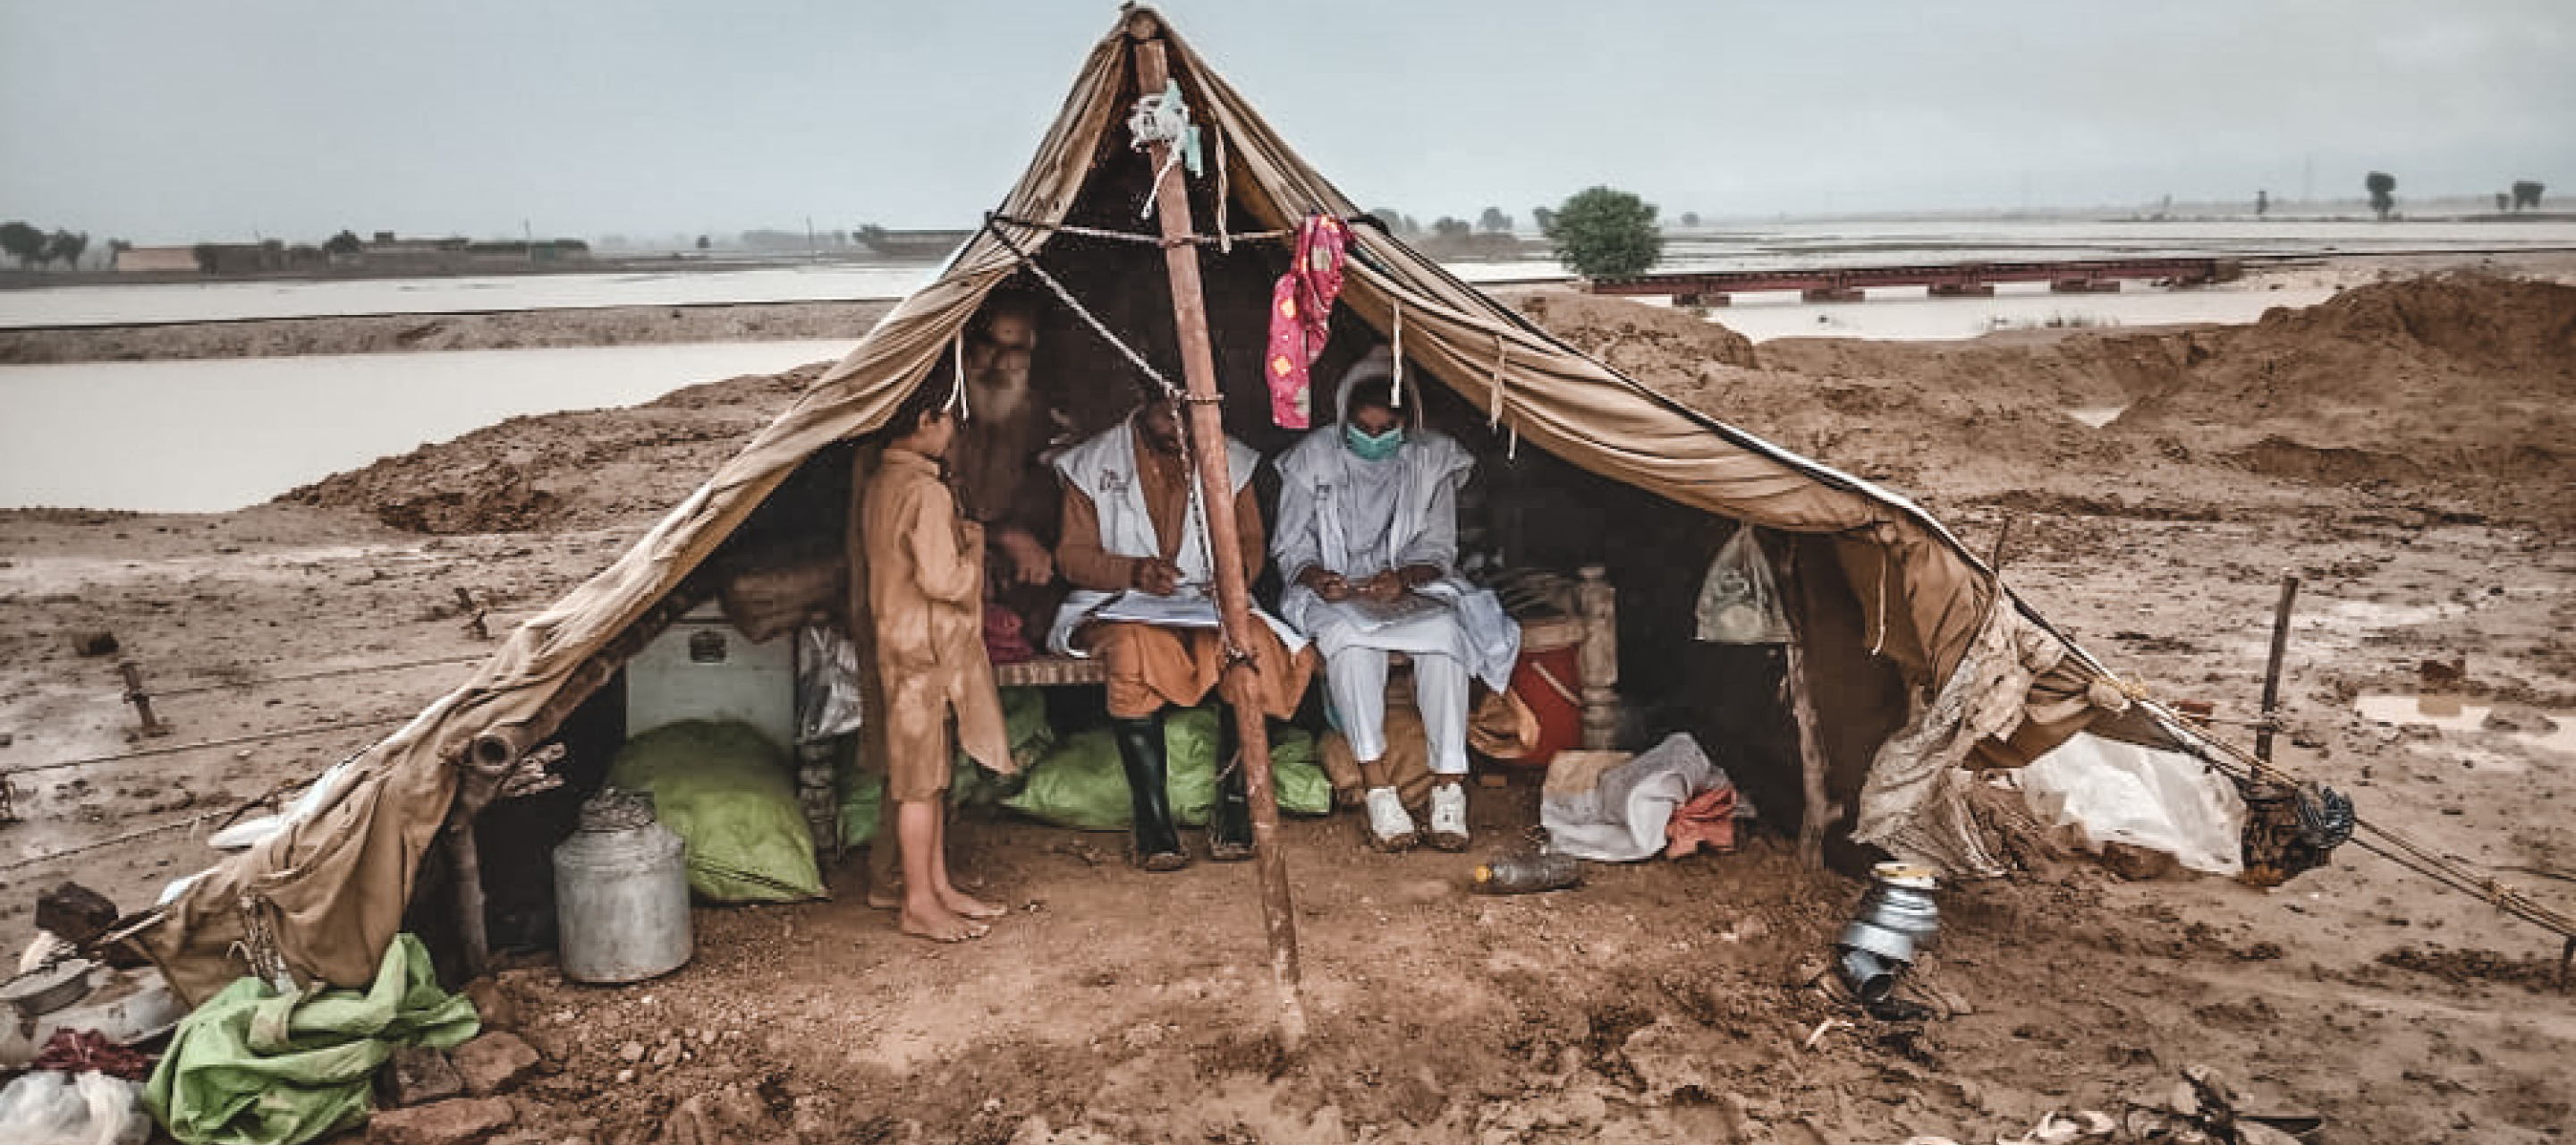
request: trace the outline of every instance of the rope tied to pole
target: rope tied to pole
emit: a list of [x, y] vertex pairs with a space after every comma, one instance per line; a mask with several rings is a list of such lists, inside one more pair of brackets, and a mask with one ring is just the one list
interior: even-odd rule
[[1141, 96], [1126, 123], [1132, 137], [1131, 149], [1148, 152], [1155, 145], [1167, 145], [1166, 157], [1148, 189], [1139, 219], [1153, 218], [1161, 185], [1177, 166], [1185, 166], [1193, 177], [1203, 172], [1199, 128], [1189, 120], [1189, 111], [1176, 78], [1167, 80], [1163, 90]]

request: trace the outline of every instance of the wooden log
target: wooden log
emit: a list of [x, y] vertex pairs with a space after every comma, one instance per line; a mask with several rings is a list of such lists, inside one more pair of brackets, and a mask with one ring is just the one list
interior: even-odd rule
[[[1164, 249], [1187, 393], [1186, 426], [1193, 450], [1212, 555], [1223, 636], [1232, 649], [1250, 649], [1258, 635], [1248, 592], [1249, 571], [1244, 567], [1199, 265], [1200, 249], [1190, 239], [1192, 222], [1185, 177], [1176, 174], [1156, 184], [1156, 214], [1166, 244]], [[1278, 817], [1267, 734], [1252, 678], [1255, 669], [1249, 656], [1229, 656], [1222, 687], [1237, 719], [1254, 835], [1255, 867], [1278, 1004], [1278, 1031], [1283, 1052], [1294, 1055], [1304, 1045], [1306, 1022], [1299, 994], [1301, 971], [1293, 905], [1278, 834]], [[1171, 79], [1159, 20], [1147, 9], [1132, 10], [1127, 24], [1140, 91], [1162, 92]], [[1170, 146], [1156, 142], [1147, 156], [1154, 171], [1165, 168]]]
[[463, 949], [469, 977], [479, 977], [488, 969], [490, 961], [485, 895], [473, 825], [469, 821], [448, 826], [447, 838], [455, 879], [456, 909], [460, 944]]

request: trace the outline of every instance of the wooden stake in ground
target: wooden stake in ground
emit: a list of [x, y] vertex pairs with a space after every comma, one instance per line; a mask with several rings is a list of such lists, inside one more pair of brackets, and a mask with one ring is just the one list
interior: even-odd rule
[[[1786, 646], [1786, 662], [1783, 686], [1796, 726], [1801, 767], [1803, 810], [1797, 838], [1797, 852], [1802, 865], [1820, 869], [1824, 866], [1823, 840], [1836, 814], [1825, 789], [1828, 763], [1820, 738], [1820, 721], [1813, 702], [1806, 659], [1805, 591], [1798, 589], [1794, 597], [1783, 594], [1791, 636]], [[1798, 545], [1793, 542], [1788, 549], [1782, 581], [1783, 585], [1798, 585]]]
[[[1249, 570], [1243, 568], [1230, 474], [1196, 244], [1190, 242], [1192, 219], [1185, 179], [1176, 176], [1157, 181], [1156, 213], [1162, 230], [1187, 394], [1186, 417], [1211, 544], [1223, 637], [1230, 649], [1250, 649], [1257, 635], [1248, 592]], [[1255, 866], [1279, 1006], [1279, 1031], [1282, 1050], [1293, 1054], [1302, 1047], [1306, 1026], [1299, 994], [1300, 970], [1292, 901], [1279, 839], [1267, 733], [1261, 706], [1252, 700], [1254, 666], [1248, 657], [1229, 656], [1221, 687], [1238, 723], [1255, 843]], [[1170, 77], [1159, 18], [1148, 12], [1133, 12], [1127, 25], [1140, 92], [1164, 91]], [[1168, 144], [1157, 142], [1148, 151], [1153, 170], [1162, 171], [1170, 157]]]
[[2260, 722], [2253, 751], [2257, 759], [2267, 765], [2271, 760], [2280, 679], [2283, 669], [2293, 604], [2300, 581], [2295, 574], [2285, 572], [2282, 578], [2261, 698]]

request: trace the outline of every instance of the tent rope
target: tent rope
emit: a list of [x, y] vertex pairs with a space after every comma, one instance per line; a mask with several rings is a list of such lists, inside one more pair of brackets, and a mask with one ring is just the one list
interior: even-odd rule
[[1176, 243], [1159, 235], [1099, 228], [1069, 223], [1049, 223], [996, 213], [994, 217], [1005, 223], [1072, 236], [1160, 247], [1176, 245], [1218, 245], [1230, 254], [1232, 242], [1283, 241], [1293, 238], [1296, 232], [1292, 229], [1245, 232], [1228, 232], [1215, 235], [1191, 234]]
[[[2537, 902], [2519, 887], [2506, 883], [2357, 815], [2350, 842], [2440, 884], [2483, 900], [2501, 912], [2576, 942], [2576, 918]], [[2181, 731], [2185, 751], [2239, 782], [2293, 779], [2286, 771], [2197, 728], [2192, 719], [2149, 695], [2144, 685], [2115, 680], [2120, 691], [2170, 727]]]
[[965, 338], [963, 325], [952, 337], [952, 359], [953, 385], [952, 392], [944, 408], [961, 421], [971, 420], [971, 410], [968, 405], [964, 345]]
[[1201, 166], [1198, 147], [1200, 130], [1190, 121], [1189, 112], [1177, 80], [1169, 80], [1162, 91], [1141, 95], [1127, 123], [1132, 136], [1131, 148], [1137, 151], [1148, 151], [1155, 145], [1166, 145], [1166, 156], [1146, 194], [1139, 218], [1148, 220], [1154, 216], [1161, 186], [1177, 166], [1186, 162], [1192, 174], [1197, 174]]
[[1233, 238], [1228, 229], [1228, 203], [1230, 196], [1230, 186], [1225, 135], [1212, 122], [1206, 129], [1214, 138], [1217, 190], [1215, 206], [1219, 253], [1231, 255], [1233, 247]]
[[1110, 330], [1059, 281], [1047, 271], [996, 224], [1002, 222], [1017, 222], [995, 214], [987, 214], [986, 228], [1014, 257], [1020, 267], [1036, 278], [1099, 337], [1122, 355], [1163, 393], [1175, 401], [1185, 400], [1185, 392], [1149, 362], [1136, 350]]
[[[1018, 261], [1080, 319], [1155, 384], [1163, 399], [1184, 407], [1190, 404], [1222, 405], [1221, 395], [1199, 400], [1153, 367], [1140, 353], [1113, 332], [1027, 252], [1011, 240], [997, 224], [1001, 216], [988, 214], [985, 227]], [[1192, 502], [1205, 568], [1215, 569], [1213, 545], [1206, 522], [1205, 499], [1194, 485], [1192, 491]], [[1180, 435], [1181, 458], [1185, 472], [1196, 472], [1195, 449], [1185, 420]], [[1227, 639], [1223, 652], [1229, 658], [1249, 656]]]
[[1404, 384], [1405, 380], [1403, 338], [1403, 303], [1400, 295], [1390, 291], [1389, 296], [1392, 307], [1391, 351], [1392, 355], [1391, 399], [1393, 407], [1400, 411], [1403, 406]]

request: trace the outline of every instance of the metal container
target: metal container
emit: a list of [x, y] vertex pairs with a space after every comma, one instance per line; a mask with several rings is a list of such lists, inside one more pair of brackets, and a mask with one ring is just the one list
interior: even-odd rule
[[1873, 880], [1838, 941], [1837, 970], [1845, 983], [1864, 1001], [1875, 1002], [1893, 990], [1896, 976], [1938, 932], [1937, 906], [1932, 896], [1937, 884], [1932, 870], [1907, 864], [1885, 863], [1873, 867]]
[[609, 984], [635, 982], [666, 973], [688, 962], [693, 950], [683, 840], [653, 818], [649, 798], [608, 788], [582, 807], [580, 828], [553, 852], [562, 974], [578, 981]]

